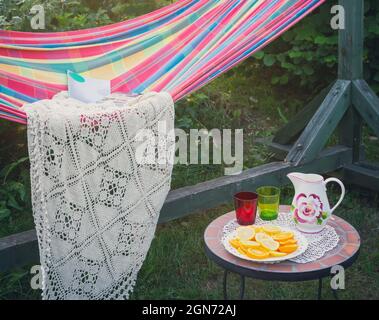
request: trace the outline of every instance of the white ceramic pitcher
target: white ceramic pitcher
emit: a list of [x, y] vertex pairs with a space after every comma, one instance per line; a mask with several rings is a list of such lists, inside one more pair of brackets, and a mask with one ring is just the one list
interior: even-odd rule
[[[345, 194], [345, 188], [343, 184], [339, 179], [333, 178], [324, 179], [321, 175], [315, 174], [307, 174], [295, 172], [287, 174], [287, 176], [293, 184], [295, 189], [295, 195], [292, 202], [291, 211], [292, 214], [297, 227], [301, 231], [307, 233], [315, 233], [319, 232], [323, 229], [334, 210], [339, 206], [343, 199]], [[326, 192], [326, 185], [330, 182], [335, 182], [339, 184], [341, 188], [341, 195], [336, 205], [331, 210]]]

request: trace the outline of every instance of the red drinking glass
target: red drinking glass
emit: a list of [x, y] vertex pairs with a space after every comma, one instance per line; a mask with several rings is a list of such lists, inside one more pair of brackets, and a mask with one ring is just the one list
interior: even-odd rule
[[234, 200], [236, 215], [237, 222], [241, 225], [250, 225], [254, 224], [256, 217], [257, 202], [258, 196], [255, 192], [240, 192], [234, 195]]

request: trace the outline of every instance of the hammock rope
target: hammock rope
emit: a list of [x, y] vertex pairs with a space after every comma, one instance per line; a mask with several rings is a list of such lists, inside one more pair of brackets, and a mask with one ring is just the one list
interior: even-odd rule
[[172, 4], [139, 17], [107, 26], [74, 31], [49, 33], [37, 33], [0, 30], [0, 118], [26, 124], [26, 115], [20, 108], [23, 104], [51, 98], [57, 93], [67, 89], [67, 69], [88, 77], [111, 80], [112, 92], [141, 93], [148, 91], [168, 91], [175, 101], [198, 89], [245, 59], [271, 42], [327, 0], [180, 0]]

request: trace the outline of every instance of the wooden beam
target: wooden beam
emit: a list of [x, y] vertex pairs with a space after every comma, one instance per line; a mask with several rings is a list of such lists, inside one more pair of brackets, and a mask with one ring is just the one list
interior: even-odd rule
[[259, 185], [263, 184], [278, 185], [282, 184], [285, 177], [284, 172], [290, 171], [290, 165], [282, 162], [275, 162], [263, 165], [242, 172], [241, 174], [232, 176], [225, 176], [195, 185], [178, 189], [170, 192], [163, 207], [159, 221], [164, 222], [179, 218], [196, 211], [215, 207], [218, 205], [232, 201], [234, 194], [242, 190], [254, 190]]
[[[363, 78], [363, 59], [364, 37], [364, 0], [340, 0], [339, 4], [343, 6], [345, 11], [345, 28], [339, 31], [339, 63], [338, 78], [348, 80], [354, 80]], [[352, 148], [353, 152], [353, 162], [357, 162], [364, 159], [364, 149], [362, 145], [362, 119], [353, 107], [351, 106], [343, 118], [339, 126], [339, 143]]]
[[326, 97], [332, 87], [332, 83], [331, 85], [324, 89], [314, 98], [302, 109], [285, 125], [279, 130], [278, 130], [273, 139], [272, 142], [277, 144], [286, 145], [293, 143], [295, 139], [297, 139], [301, 132], [307, 125], [310, 120]]
[[170, 192], [163, 207], [159, 221], [164, 222], [179, 218], [196, 211], [215, 207], [232, 201], [233, 194], [242, 190], [253, 190], [262, 185], [275, 185], [279, 186], [290, 183], [286, 176], [289, 172], [295, 171], [327, 173], [351, 163], [351, 149], [341, 146], [337, 146], [323, 151], [318, 159], [310, 163], [294, 168], [288, 163], [280, 162], [275, 162], [263, 165], [244, 171], [239, 175], [222, 177], [192, 186], [178, 189]]
[[342, 171], [342, 175], [344, 182], [349, 183], [356, 185], [379, 192], [379, 166], [374, 167], [373, 165], [368, 166], [364, 164], [359, 163], [357, 164], [352, 164], [344, 167]]
[[[288, 163], [280, 162], [275, 162], [260, 166], [244, 171], [240, 175], [222, 177], [193, 186], [181, 188], [170, 192], [160, 213], [159, 223], [162, 223], [186, 216], [197, 211], [215, 207], [222, 204], [231, 202], [234, 193], [243, 190], [255, 190], [258, 186], [270, 184], [278, 186], [288, 184], [289, 181], [286, 175], [295, 169]], [[24, 265], [28, 263], [38, 263], [39, 259], [38, 254], [38, 248], [36, 235], [34, 230], [24, 232], [0, 239], [0, 272], [6, 271], [18, 266]], [[351, 149], [341, 146], [337, 146], [326, 150], [321, 153], [320, 158], [310, 163], [299, 166], [296, 170], [304, 172], [317, 172], [321, 174], [330, 172], [341, 168], [351, 163]]]
[[375, 133], [379, 138], [379, 99], [372, 89], [369, 86], [366, 81], [362, 80], [353, 80], [352, 101], [355, 108], [359, 114]]
[[362, 143], [362, 119], [356, 109], [351, 105], [343, 117], [338, 127], [339, 140], [339, 144], [352, 148], [353, 156], [353, 162], [363, 161], [365, 157], [365, 152], [364, 147]]
[[270, 151], [273, 153], [276, 160], [284, 161], [284, 160], [288, 154], [292, 147], [292, 145], [284, 145], [273, 142], [272, 142], [267, 145]]
[[343, 116], [350, 105], [350, 86], [351, 82], [344, 80], [337, 80], [330, 91], [317, 111], [288, 154], [286, 161], [295, 166], [309, 162], [314, 160], [325, 145], [327, 141], [337, 126]]
[[27, 231], [5, 237], [0, 239], [0, 272], [9, 270], [17, 266], [21, 266], [30, 263], [39, 261], [39, 253], [36, 233], [35, 229]]
[[353, 80], [363, 78], [363, 56], [364, 34], [364, 0], [340, 0], [339, 3], [345, 9], [345, 29], [339, 30], [339, 60], [338, 79]]
[[278, 160], [283, 161], [286, 157], [292, 146], [293, 145], [283, 145], [272, 141], [272, 137], [266, 137], [264, 138], [258, 138], [254, 141], [261, 144], [262, 144], [268, 147], [270, 152], [272, 152], [275, 159]]

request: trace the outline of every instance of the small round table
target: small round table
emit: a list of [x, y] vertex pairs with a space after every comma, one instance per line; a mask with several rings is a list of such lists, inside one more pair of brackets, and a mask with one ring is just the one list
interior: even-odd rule
[[[233, 255], [226, 251], [221, 242], [223, 227], [236, 216], [234, 210], [219, 217], [209, 224], [204, 233], [205, 248], [207, 256], [213, 261], [224, 269], [223, 289], [224, 293], [224, 299], [228, 299], [227, 290], [227, 278], [228, 272], [233, 272], [240, 275], [240, 299], [243, 299], [245, 287], [245, 277], [247, 277], [264, 280], [285, 281], [294, 281], [319, 280], [318, 293], [318, 299], [321, 299], [322, 283], [322, 279], [331, 275], [331, 268], [337, 264], [346, 268], [351, 266], [358, 256], [360, 245], [360, 237], [357, 231], [346, 221], [334, 215], [327, 223], [335, 229], [340, 239], [337, 246], [333, 249], [329, 251], [321, 258], [315, 261], [303, 264], [287, 261], [275, 264], [257, 263], [241, 259]], [[280, 206], [280, 212], [290, 212], [290, 206]], [[336, 291], [332, 289], [335, 298], [338, 299]]]

